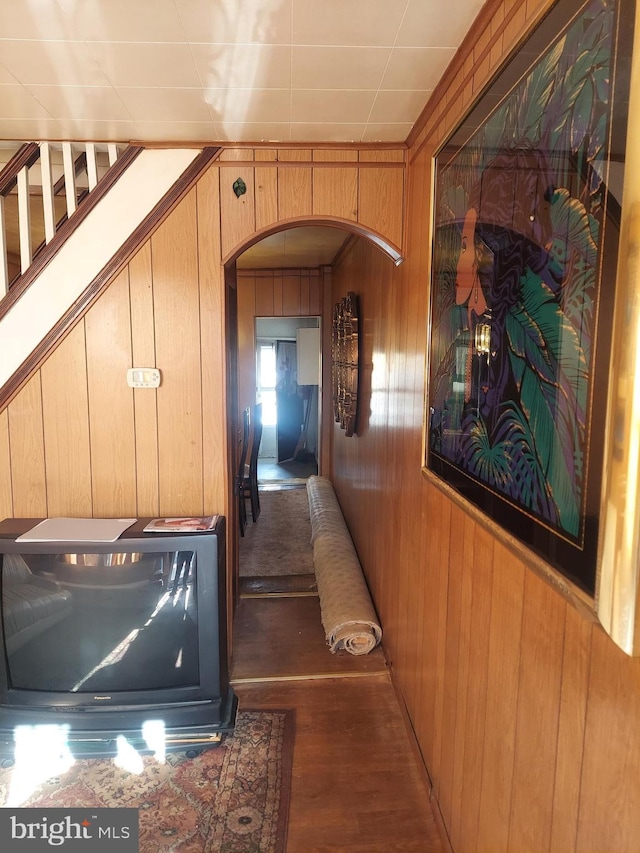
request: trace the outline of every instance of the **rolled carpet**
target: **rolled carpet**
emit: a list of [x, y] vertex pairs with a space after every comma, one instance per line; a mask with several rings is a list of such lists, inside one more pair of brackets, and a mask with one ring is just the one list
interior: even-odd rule
[[331, 653], [343, 649], [354, 655], [367, 654], [377, 646], [381, 639], [382, 633], [355, 549], [331, 482], [326, 478], [312, 475], [307, 482], [307, 487], [312, 533], [313, 556], [317, 587], [320, 601], [322, 622]]

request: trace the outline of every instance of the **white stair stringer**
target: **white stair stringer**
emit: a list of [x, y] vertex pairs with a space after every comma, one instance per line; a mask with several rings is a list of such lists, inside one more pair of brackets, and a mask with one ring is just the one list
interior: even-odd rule
[[38, 345], [64, 315], [200, 153], [202, 149], [144, 149], [134, 160], [106, 195], [86, 217], [30, 286], [0, 321], [0, 389], [9, 380]]

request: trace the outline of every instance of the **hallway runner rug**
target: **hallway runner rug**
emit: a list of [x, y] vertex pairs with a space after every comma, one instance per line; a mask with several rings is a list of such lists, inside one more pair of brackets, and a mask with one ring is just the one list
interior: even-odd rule
[[314, 573], [309, 507], [306, 487], [275, 490], [260, 490], [261, 512], [257, 522], [252, 522], [250, 510], [245, 535], [240, 538], [240, 577], [267, 577], [310, 574]]
[[[284, 853], [286, 845], [295, 718], [292, 710], [239, 711], [234, 734], [224, 736], [219, 746], [205, 750], [189, 759], [184, 752], [168, 753], [164, 764], [149, 755], [142, 758], [143, 772], [131, 772], [117, 767], [113, 759], [79, 759], [65, 772], [32, 786], [27, 800], [17, 796], [16, 787], [18, 766], [0, 770], [0, 802], [3, 807], [76, 808], [138, 808], [140, 853]], [[32, 781], [38, 765], [37, 757], [23, 776]]]

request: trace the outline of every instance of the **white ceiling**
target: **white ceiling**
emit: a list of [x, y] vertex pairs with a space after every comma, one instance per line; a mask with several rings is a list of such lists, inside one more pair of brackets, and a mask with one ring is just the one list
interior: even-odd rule
[[338, 228], [322, 226], [304, 226], [284, 230], [263, 239], [246, 250], [236, 261], [237, 269], [263, 269], [305, 267], [317, 267], [331, 265], [346, 239], [350, 237], [349, 232]]
[[403, 142], [485, 0], [0, 0], [0, 139], [70, 139], [140, 141]]

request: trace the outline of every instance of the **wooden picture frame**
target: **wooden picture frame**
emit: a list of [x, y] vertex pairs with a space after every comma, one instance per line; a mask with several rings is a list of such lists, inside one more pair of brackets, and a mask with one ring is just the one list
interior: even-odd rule
[[359, 372], [359, 308], [357, 294], [351, 291], [334, 306], [332, 333], [332, 375], [334, 418], [344, 431], [346, 437], [352, 437], [357, 431]]
[[622, 186], [627, 184], [626, 152], [635, 4], [630, 0], [558, 0], [498, 72], [435, 156], [432, 247], [423, 471], [523, 552], [552, 569], [565, 587], [577, 590], [584, 600], [597, 601], [604, 535], [600, 507], [605, 495], [610, 376], [616, 288], [622, 221]]

